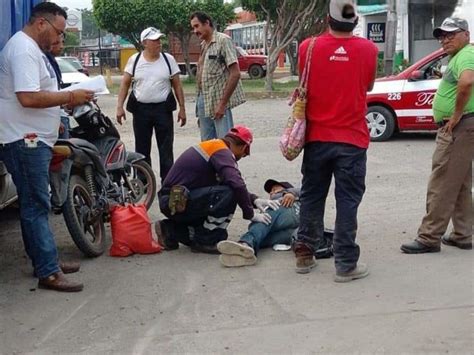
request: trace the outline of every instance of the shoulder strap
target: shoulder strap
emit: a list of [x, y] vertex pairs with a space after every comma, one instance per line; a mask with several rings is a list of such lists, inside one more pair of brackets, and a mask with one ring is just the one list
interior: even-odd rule
[[316, 41], [316, 37], [313, 37], [308, 47], [308, 50], [306, 56], [305, 64], [302, 76], [300, 85], [303, 89], [307, 87], [307, 83], [309, 76], [310, 67], [312, 58], [313, 50]]
[[136, 76], [135, 75], [135, 73], [138, 61], [142, 53], [140, 52], [139, 52], [134, 62], [133, 68], [132, 71], [132, 77]]
[[170, 63], [169, 65], [169, 61], [165, 53], [166, 52], [162, 52], [162, 54], [165, 60], [169, 70], [170, 76], [171, 78], [172, 73]]

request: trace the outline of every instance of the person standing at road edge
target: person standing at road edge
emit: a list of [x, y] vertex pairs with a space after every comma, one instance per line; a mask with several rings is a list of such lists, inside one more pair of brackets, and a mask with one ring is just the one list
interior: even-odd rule
[[198, 91], [196, 103], [196, 112], [202, 141], [218, 138], [223, 138], [234, 125], [231, 109], [245, 102], [243, 90], [240, 78], [240, 70], [235, 47], [230, 37], [215, 30], [212, 20], [205, 12], [195, 12], [190, 16], [191, 26], [195, 34], [201, 41], [201, 54], [198, 62], [197, 75], [197, 85]]
[[[446, 18], [441, 26], [434, 29], [433, 35], [441, 44], [444, 50], [450, 57], [446, 71], [443, 76], [433, 101], [433, 110], [435, 121], [439, 127], [436, 139], [436, 147], [432, 159], [432, 170], [427, 189], [426, 212], [414, 241], [402, 245], [401, 249], [404, 253], [413, 254], [439, 252], [441, 243], [463, 249], [472, 249], [473, 208], [472, 203], [472, 162], [474, 155], [474, 46], [470, 44], [470, 35], [467, 21], [459, 18]], [[448, 235], [444, 235], [451, 219], [453, 226], [453, 231]]]
[[185, 100], [179, 75], [180, 71], [174, 57], [167, 53], [162, 52], [161, 38], [165, 35], [153, 27], [148, 27], [141, 32], [141, 42], [144, 47], [143, 52], [130, 56], [124, 71], [119, 91], [116, 115], [119, 125], [126, 117], [123, 106], [133, 78], [133, 85], [129, 100], [135, 100], [135, 106], [133, 110], [133, 128], [135, 139], [135, 150], [145, 156], [145, 161], [151, 165], [151, 154], [152, 136], [154, 130], [160, 159], [160, 175], [162, 183], [174, 162], [173, 146], [174, 138], [173, 111], [177, 107], [171, 107], [170, 102], [174, 100], [173, 90], [179, 105], [178, 116], [177, 120], [182, 128], [186, 123]]
[[[306, 115], [307, 120], [306, 141], [301, 171], [303, 175], [300, 202], [300, 225], [295, 246], [296, 266], [296, 273], [308, 273], [317, 264], [313, 254], [323, 239], [325, 204], [333, 174], [335, 179], [336, 216], [334, 238], [334, 250], [336, 273], [333, 281], [344, 282], [365, 277], [369, 274], [366, 264], [358, 263], [360, 250], [355, 241], [357, 229], [357, 211], [365, 190], [366, 161], [369, 142], [369, 134], [365, 117], [367, 109], [366, 102], [367, 91], [371, 90], [375, 80], [377, 64], [377, 48], [371, 41], [352, 35], [358, 20], [355, 3], [351, 0], [331, 0], [329, 6], [329, 31], [315, 39], [308, 81]], [[307, 52], [313, 39], [307, 39], [300, 46], [300, 56], [299, 71], [303, 73]]]
[[72, 107], [83, 104], [93, 99], [94, 92], [87, 90], [79, 90], [58, 92], [57, 79], [53, 68], [43, 51], [50, 51], [52, 45], [57, 42], [64, 36], [67, 14], [62, 8], [52, 2], [43, 2], [33, 8], [28, 22], [23, 29], [10, 38], [0, 54], [0, 106], [2, 110], [0, 114], [0, 159], [4, 162], [16, 185], [20, 210], [21, 229], [25, 249], [33, 264], [35, 276], [39, 278], [38, 287], [67, 292], [79, 292], [84, 288], [81, 283], [69, 281], [63, 274], [79, 271], [79, 264], [59, 262], [57, 250], [53, 234], [49, 225], [50, 196], [49, 191], [49, 166], [52, 156], [52, 146], [56, 143], [60, 121], [60, 105], [68, 105]]

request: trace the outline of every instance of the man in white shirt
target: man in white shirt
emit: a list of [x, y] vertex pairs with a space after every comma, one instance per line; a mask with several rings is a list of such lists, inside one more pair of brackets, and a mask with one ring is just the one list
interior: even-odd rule
[[[117, 120], [120, 125], [126, 117], [123, 106], [133, 78], [132, 90], [127, 108], [133, 115], [133, 127], [135, 138], [135, 151], [144, 155], [147, 162], [151, 165], [151, 146], [152, 136], [154, 130], [160, 159], [160, 177], [163, 182], [174, 161], [173, 150], [174, 131], [173, 124], [173, 112], [176, 107], [176, 102], [173, 96], [173, 90], [179, 104], [178, 121], [182, 127], [186, 124], [186, 118], [184, 96], [179, 76], [180, 70], [173, 56], [167, 53], [161, 52], [161, 38], [165, 35], [153, 27], [148, 27], [141, 32], [141, 41], [144, 47], [143, 52], [132, 55], [129, 59], [125, 68], [118, 96], [117, 113]], [[132, 108], [129, 101], [135, 101]], [[169, 103], [174, 102], [174, 107]]]
[[32, 261], [35, 275], [39, 278], [38, 287], [68, 292], [82, 291], [83, 284], [66, 280], [63, 274], [77, 271], [80, 266], [76, 263], [59, 262], [54, 237], [48, 223], [48, 213], [50, 208], [49, 185], [49, 164], [52, 157], [52, 147], [57, 139], [60, 117], [60, 105], [76, 106], [92, 100], [94, 92], [86, 90], [77, 90], [58, 93], [57, 79], [54, 71], [43, 51], [49, 51], [52, 45], [58, 42], [63, 35], [66, 24], [66, 12], [55, 3], [43, 2], [33, 8], [29, 22], [9, 40], [0, 54], [0, 134], [0, 158], [4, 163], [12, 176], [18, 192], [22, 235], [26, 251]]

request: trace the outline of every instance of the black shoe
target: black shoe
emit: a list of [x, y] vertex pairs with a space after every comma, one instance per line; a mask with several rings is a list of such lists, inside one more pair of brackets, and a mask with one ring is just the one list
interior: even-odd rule
[[429, 247], [415, 240], [415, 241], [409, 243], [403, 244], [402, 245], [400, 249], [405, 253], [409, 254], [413, 254], [428, 253], [440, 252], [440, 246]]
[[441, 242], [446, 245], [458, 247], [458, 248], [466, 250], [471, 250], [472, 248], [472, 242], [468, 243], [462, 243], [456, 242], [450, 239], [451, 238], [447, 235], [443, 235], [441, 239]]
[[217, 245], [206, 245], [195, 242], [192, 242], [190, 246], [192, 252], [197, 253], [217, 254], [221, 254], [220, 253], [217, 248]]
[[159, 244], [166, 250], [175, 250], [179, 248], [179, 243], [171, 237], [167, 231], [166, 227], [161, 221], [157, 221], [156, 223], [155, 221], [155, 230]]

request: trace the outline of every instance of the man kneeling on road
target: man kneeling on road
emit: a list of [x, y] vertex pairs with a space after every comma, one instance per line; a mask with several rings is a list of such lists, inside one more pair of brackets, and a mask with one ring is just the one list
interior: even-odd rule
[[193, 252], [198, 252], [218, 254], [216, 243], [227, 239], [227, 228], [238, 204], [242, 210], [244, 219], [260, 222], [270, 223], [271, 217], [265, 213], [254, 213], [252, 203], [262, 211], [268, 207], [278, 209], [278, 203], [270, 200], [260, 199], [249, 193], [237, 165], [237, 161], [250, 154], [250, 146], [253, 139], [251, 131], [245, 126], [234, 126], [223, 139], [215, 139], [203, 142], [186, 150], [176, 161], [163, 182], [163, 186], [158, 194], [161, 212], [169, 219], [156, 222], [155, 228], [160, 244], [167, 250], [177, 249], [181, 243], [189, 246]]
[[238, 267], [256, 264], [257, 260], [256, 255], [260, 248], [271, 247], [276, 244], [291, 244], [292, 235], [299, 224], [299, 202], [300, 188], [294, 188], [289, 182], [281, 182], [271, 179], [265, 181], [264, 188], [270, 195], [270, 199], [282, 207], [275, 210], [268, 211], [268, 215], [272, 218], [264, 223], [252, 222], [249, 226], [248, 231], [242, 236], [238, 242], [226, 240], [218, 243], [217, 248], [222, 255], [219, 258], [221, 264], [227, 267]]

